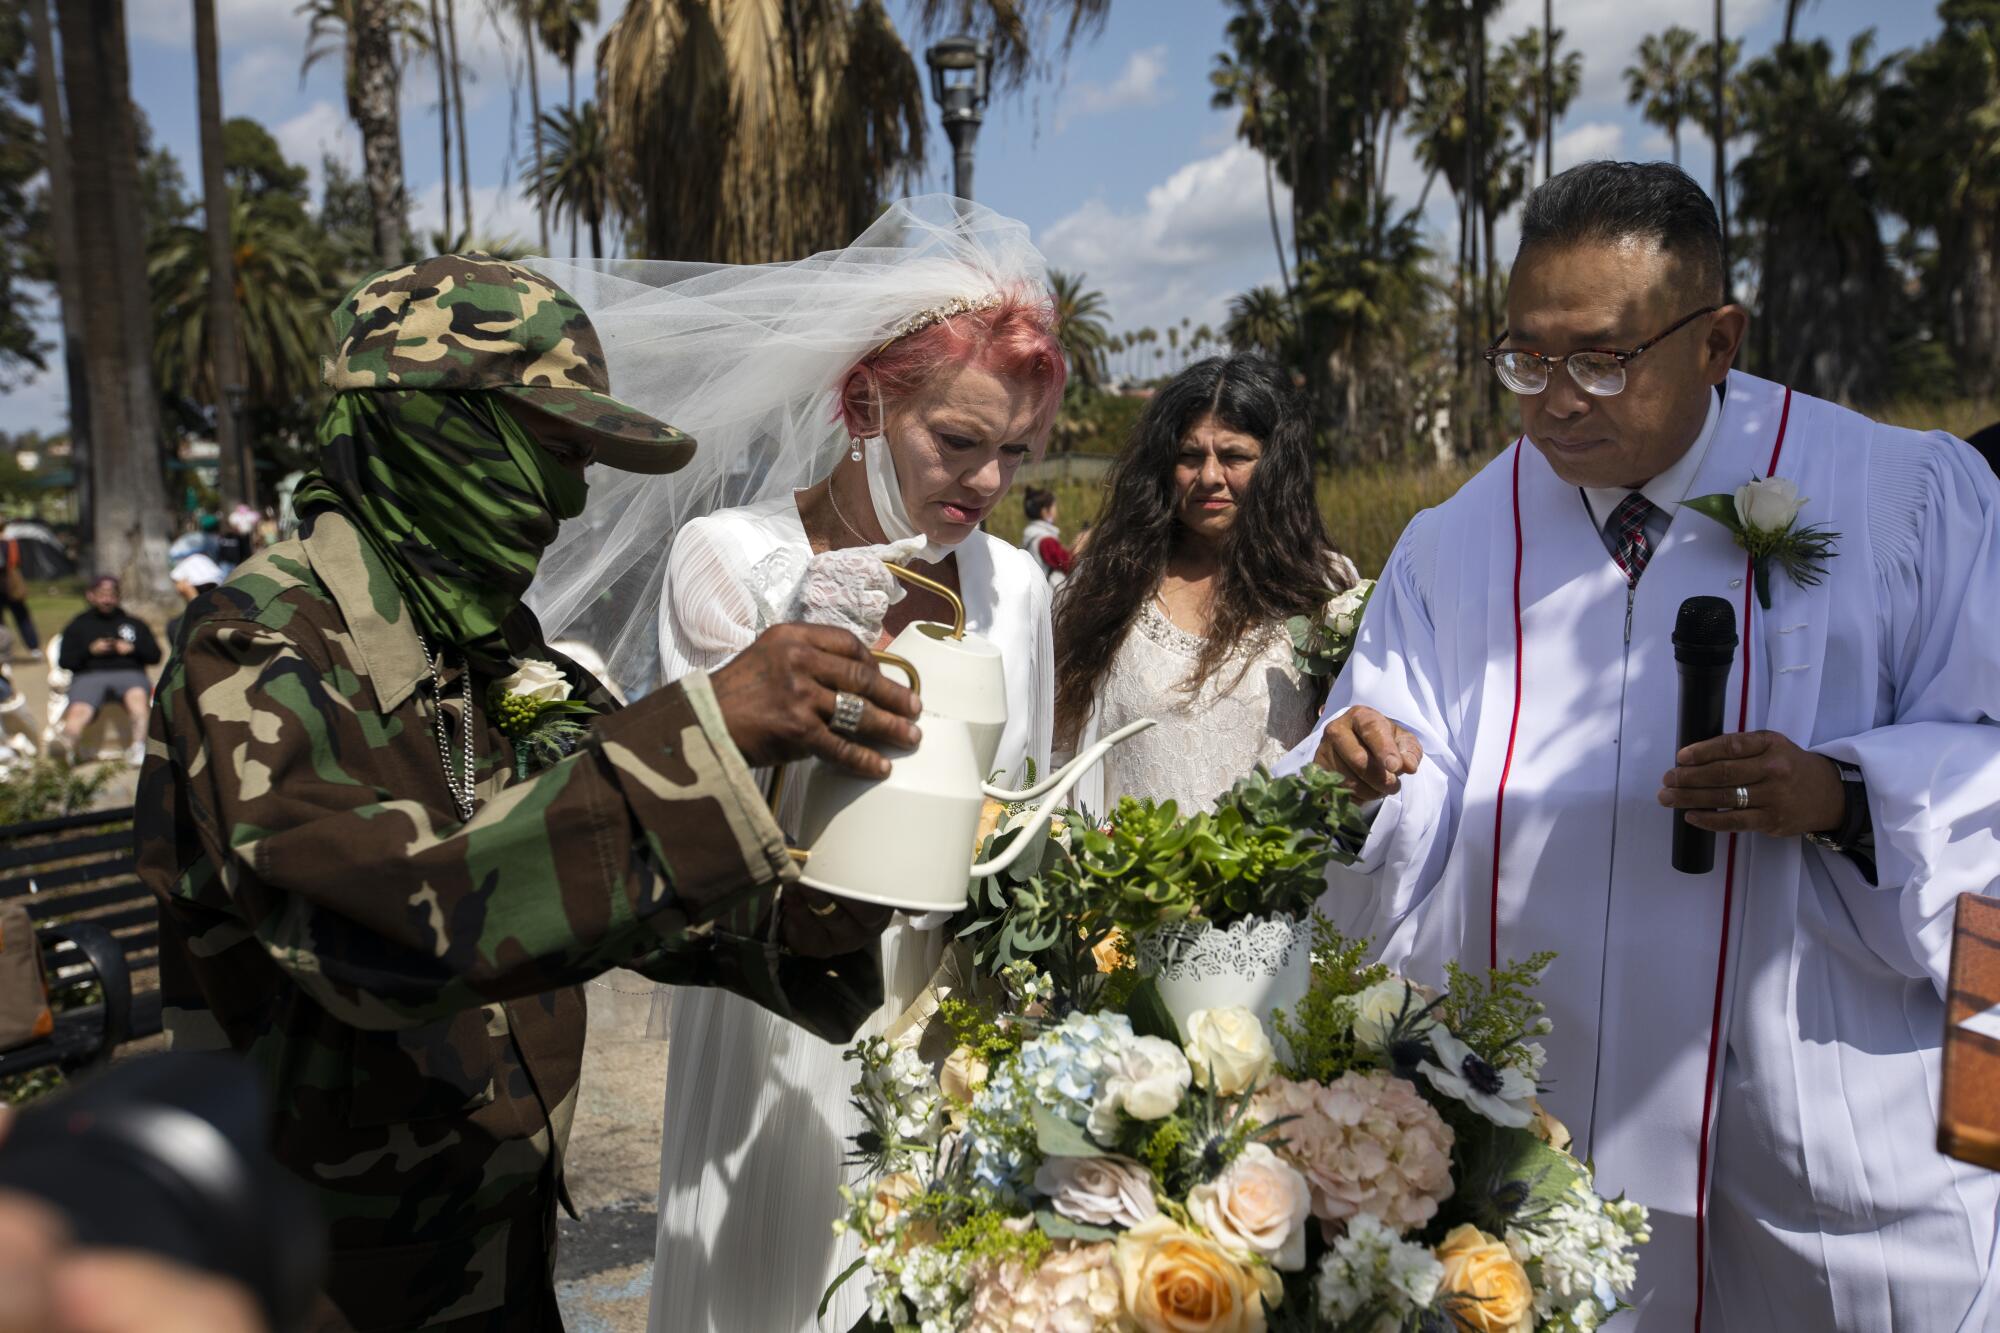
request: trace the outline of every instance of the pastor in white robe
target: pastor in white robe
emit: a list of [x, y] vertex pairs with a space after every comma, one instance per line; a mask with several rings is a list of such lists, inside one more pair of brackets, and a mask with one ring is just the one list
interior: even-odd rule
[[[1558, 951], [1541, 992], [1553, 1021], [1544, 1096], [1609, 1195], [1624, 1192], [1651, 1208], [1654, 1230], [1625, 1327], [1655, 1332], [2000, 1330], [1994, 1251], [2000, 1182], [1935, 1152], [1937, 1090], [1953, 899], [2000, 881], [2000, 491], [1978, 456], [1956, 439], [1896, 429], [1750, 376], [1731, 374], [1725, 398], [1675, 474], [1667, 505], [1773, 474], [1791, 478], [1809, 501], [1800, 519], [1841, 533], [1822, 585], [1801, 588], [1774, 570], [1772, 609], [1755, 604], [1746, 556], [1723, 527], [1690, 509], [1675, 513], [1635, 589], [1607, 553], [1586, 495], [1560, 480], [1533, 444], [1519, 440], [1447, 502], [1412, 521], [1388, 564], [1323, 719], [1286, 764], [1310, 762], [1326, 720], [1355, 705], [1369, 705], [1417, 734], [1426, 759], [1379, 808], [1356, 870], [1337, 875], [1338, 916], [1367, 922], [1387, 962], [1435, 982], [1449, 959], [1477, 969], [1546, 949]], [[1877, 886], [1847, 857], [1794, 838], [1718, 837], [1715, 871], [1695, 877], [1670, 868], [1670, 814], [1656, 798], [1676, 751], [1677, 678], [1670, 637], [1681, 601], [1706, 593], [1735, 603], [1743, 642], [1729, 683], [1728, 730], [1771, 730], [1863, 772], [1876, 841]]]

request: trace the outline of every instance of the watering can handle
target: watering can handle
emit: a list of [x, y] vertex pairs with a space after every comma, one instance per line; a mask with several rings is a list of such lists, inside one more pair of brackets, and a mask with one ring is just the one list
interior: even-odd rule
[[1037, 786], [1016, 793], [984, 785], [986, 795], [1001, 800], [1024, 800], [1042, 798], [1029, 821], [1005, 851], [990, 860], [973, 865], [969, 874], [976, 880], [1004, 872], [1032, 843], [1035, 835], [1052, 816], [1055, 808], [1087, 771], [1120, 742], [1154, 725], [1156, 720], [1148, 718], [1132, 722], [1097, 741]]
[[[908, 676], [910, 690], [921, 697], [921, 679], [917, 668], [904, 657], [881, 650], [871, 650], [871, 656], [881, 665], [900, 669]], [[769, 805], [773, 819], [777, 818], [786, 787], [786, 781], [793, 764], [778, 765], [773, 781]], [[809, 853], [792, 847], [790, 853], [794, 861], [803, 863]]]

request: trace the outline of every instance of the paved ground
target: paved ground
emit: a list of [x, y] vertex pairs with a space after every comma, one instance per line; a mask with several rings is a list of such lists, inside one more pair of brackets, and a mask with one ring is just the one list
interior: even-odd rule
[[557, 1289], [569, 1333], [645, 1333], [656, 1222], [656, 1205], [667, 1044], [644, 1036], [651, 1004], [651, 983], [635, 974], [619, 971], [589, 986], [590, 1028], [585, 1052], [579, 1106], [568, 1157], [569, 1188], [582, 1220], [562, 1219]]

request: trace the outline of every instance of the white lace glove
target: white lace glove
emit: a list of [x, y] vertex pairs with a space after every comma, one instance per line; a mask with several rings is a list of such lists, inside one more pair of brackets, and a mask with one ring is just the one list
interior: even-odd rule
[[924, 544], [920, 537], [878, 546], [838, 549], [812, 555], [780, 619], [841, 628], [853, 633], [865, 646], [873, 647], [880, 635], [889, 609], [906, 594], [901, 582], [885, 568], [884, 561], [905, 562]]

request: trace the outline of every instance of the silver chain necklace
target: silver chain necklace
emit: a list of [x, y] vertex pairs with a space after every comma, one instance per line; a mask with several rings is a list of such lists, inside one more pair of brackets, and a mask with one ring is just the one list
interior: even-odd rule
[[830, 506], [838, 519], [851, 535], [864, 546], [874, 545], [865, 537], [846, 519], [837, 502], [833, 480], [829, 477], [828, 486], [828, 497]]
[[471, 682], [472, 673], [468, 663], [463, 671], [461, 685], [461, 720], [463, 763], [459, 772], [454, 773], [446, 727], [440, 666], [443, 654], [433, 655], [425, 638], [418, 634], [434, 686], [435, 704], [433, 728], [447, 785], [462, 821], [470, 821], [474, 814], [475, 788], [474, 719]]

